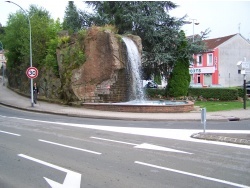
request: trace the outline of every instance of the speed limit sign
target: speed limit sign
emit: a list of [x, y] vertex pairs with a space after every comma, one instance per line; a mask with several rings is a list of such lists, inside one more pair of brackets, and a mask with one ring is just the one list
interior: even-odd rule
[[28, 77], [29, 78], [33, 79], [37, 77], [38, 75], [38, 69], [34, 67], [30, 67], [26, 70], [26, 74]]

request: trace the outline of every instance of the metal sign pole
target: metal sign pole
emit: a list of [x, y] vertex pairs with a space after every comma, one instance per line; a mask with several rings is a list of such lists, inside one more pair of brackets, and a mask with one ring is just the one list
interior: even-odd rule
[[246, 109], [246, 100], [247, 96], [246, 87], [246, 74], [250, 74], [250, 62], [248, 62], [247, 63], [246, 58], [244, 58], [244, 61], [239, 61], [237, 64], [238, 69], [238, 73], [243, 75], [243, 108]]
[[203, 131], [205, 134], [206, 128], [206, 108], [202, 108], [201, 111], [201, 123], [203, 123]]
[[245, 110], [246, 108], [246, 74], [244, 74], [244, 79], [243, 86], [244, 90], [243, 95], [244, 93], [243, 99], [243, 104], [244, 102], [243, 107]]
[[4, 71], [4, 67], [5, 69], [4, 65], [4, 61], [2, 64], [3, 71], [2, 75], [3, 73], [2, 78], [3, 76], [3, 86], [5, 86], [5, 80], [4, 76], [5, 78]]

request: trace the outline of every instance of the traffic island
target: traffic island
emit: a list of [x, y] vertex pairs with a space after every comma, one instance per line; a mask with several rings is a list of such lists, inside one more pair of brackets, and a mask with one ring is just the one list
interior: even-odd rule
[[196, 133], [191, 135], [191, 138], [207, 140], [213, 141], [217, 141], [231, 143], [237, 144], [250, 145], [250, 134], [242, 134], [224, 133], [207, 133], [199, 132], [201, 133]]

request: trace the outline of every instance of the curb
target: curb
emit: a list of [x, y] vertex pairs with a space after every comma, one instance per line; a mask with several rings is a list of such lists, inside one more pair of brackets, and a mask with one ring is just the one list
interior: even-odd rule
[[237, 138], [233, 137], [225, 136], [225, 134], [215, 133], [203, 133], [199, 132], [201, 133], [195, 133], [191, 135], [191, 138], [207, 140], [213, 141], [217, 141], [230, 143], [246, 145], [250, 145], [250, 139]]

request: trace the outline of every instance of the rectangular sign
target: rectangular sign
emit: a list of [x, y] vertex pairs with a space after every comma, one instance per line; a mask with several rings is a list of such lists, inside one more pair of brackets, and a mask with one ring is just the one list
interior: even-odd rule
[[193, 68], [189, 68], [189, 74], [195, 74], [210, 73], [214, 73], [215, 71], [215, 67], [197, 67]]
[[242, 62], [242, 69], [249, 69], [250, 67], [250, 62]]

